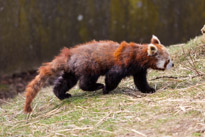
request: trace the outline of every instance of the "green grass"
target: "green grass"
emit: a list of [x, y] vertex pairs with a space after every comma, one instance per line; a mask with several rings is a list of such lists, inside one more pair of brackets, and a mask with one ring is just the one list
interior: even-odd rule
[[[153, 94], [145, 94], [141, 93], [134, 88], [133, 80], [130, 78], [123, 80], [117, 89], [116, 89], [108, 95], [103, 95], [101, 90], [94, 92], [87, 92], [81, 91], [77, 86], [70, 91], [73, 97], [63, 101], [59, 101], [52, 93], [52, 87], [42, 89], [32, 104], [34, 109], [31, 115], [24, 114], [23, 109], [25, 98], [23, 94], [19, 94], [15, 99], [6, 100], [4, 104], [0, 106], [0, 136], [57, 136], [97, 136], [111, 137], [114, 136], [195, 136], [205, 136], [205, 52], [205, 38], [200, 36], [184, 44], [170, 46], [169, 50], [175, 63], [175, 67], [171, 70], [163, 72], [150, 70], [148, 78], [151, 85], [157, 89], [157, 92]], [[163, 76], [171, 76], [176, 78], [168, 78]], [[183, 53], [182, 47], [185, 49]], [[194, 67], [190, 63], [194, 63]], [[197, 76], [199, 72], [200, 76]]]

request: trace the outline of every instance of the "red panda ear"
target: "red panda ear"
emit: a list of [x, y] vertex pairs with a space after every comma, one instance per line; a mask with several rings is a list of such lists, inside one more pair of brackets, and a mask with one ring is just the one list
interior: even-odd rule
[[147, 52], [148, 56], [153, 56], [157, 54], [158, 50], [158, 49], [155, 45], [151, 44], [149, 44], [148, 47]]
[[161, 44], [160, 40], [154, 35], [152, 35], [151, 43], [154, 44]]

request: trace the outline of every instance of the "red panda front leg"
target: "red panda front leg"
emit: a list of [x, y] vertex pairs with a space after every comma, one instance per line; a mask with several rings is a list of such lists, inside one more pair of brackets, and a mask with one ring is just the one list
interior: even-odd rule
[[147, 76], [147, 71], [148, 70], [144, 69], [142, 70], [137, 73], [133, 75], [134, 79], [134, 82], [136, 86], [141, 92], [146, 93], [154, 93], [155, 91], [155, 89], [149, 86], [149, 85], [147, 81], [146, 74]]

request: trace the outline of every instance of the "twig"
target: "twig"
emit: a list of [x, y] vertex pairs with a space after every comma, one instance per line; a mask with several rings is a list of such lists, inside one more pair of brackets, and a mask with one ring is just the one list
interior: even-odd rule
[[138, 131], [134, 129], [132, 129], [130, 130], [138, 134], [139, 135], [144, 136], [142, 137], [147, 137], [147, 135], [145, 135], [145, 134]]
[[163, 78], [167, 78], [176, 79], [185, 78], [189, 77], [193, 79], [193, 78], [201, 76], [204, 76], [202, 75], [196, 75], [191, 77], [189, 76], [177, 76], [179, 77], [173, 76], [160, 76], [152, 79], [150, 80], [155, 80]]
[[157, 77], [150, 80], [155, 80], [163, 78], [169, 78], [178, 79], [178, 77], [172, 76], [161, 76]]
[[26, 123], [29, 123], [29, 118], [30, 120], [31, 113], [27, 113], [29, 114], [26, 114]]
[[189, 100], [185, 99], [187, 100], [183, 99], [166, 99], [168, 100], [163, 100], [158, 102], [183, 102], [186, 103], [184, 102], [189, 103], [191, 102], [192, 103], [205, 103], [205, 100]]
[[[197, 69], [195, 65], [195, 63], [191, 55], [191, 50], [190, 49], [188, 55], [189, 55], [190, 60], [187, 60], [191, 68], [192, 68], [192, 70], [194, 70], [197, 73], [198, 76], [200, 76], [201, 75]], [[186, 52], [185, 52], [184, 47], [182, 46], [182, 51], [183, 51], [183, 54], [186, 54]], [[190, 61], [191, 60], [191, 61]]]
[[107, 130], [99, 129], [98, 131], [103, 132], [110, 133], [114, 134], [112, 133], [115, 133]]
[[68, 132], [78, 130], [92, 130], [94, 128], [92, 127], [77, 127], [69, 129], [65, 129], [54, 131], [52, 132], [56, 133], [63, 132]]
[[99, 121], [98, 122], [95, 126], [96, 127], [97, 127], [103, 123], [104, 121], [105, 120], [113, 113], [111, 112], [109, 113]]
[[[191, 51], [189, 51], [189, 56], [191, 60], [192, 64], [193, 67], [197, 74], [200, 75], [199, 71], [197, 69], [194, 61], [191, 55]], [[191, 63], [190, 62], [190, 64], [191, 64]]]

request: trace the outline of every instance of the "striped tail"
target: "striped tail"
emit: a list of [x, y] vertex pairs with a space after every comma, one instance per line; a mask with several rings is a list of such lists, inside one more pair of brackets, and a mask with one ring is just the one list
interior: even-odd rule
[[42, 66], [39, 68], [38, 72], [39, 74], [27, 85], [26, 90], [25, 97], [26, 95], [26, 100], [24, 110], [27, 114], [28, 113], [32, 112], [31, 104], [33, 100], [44, 84], [48, 78], [55, 75], [61, 71], [67, 69], [66, 65], [69, 57], [69, 50], [68, 48], [64, 48], [59, 55], [54, 58], [55, 59], [50, 62], [46, 63]]

